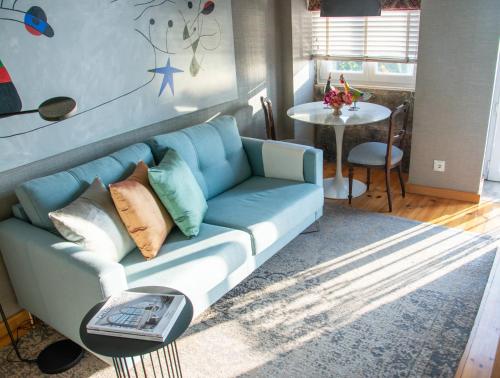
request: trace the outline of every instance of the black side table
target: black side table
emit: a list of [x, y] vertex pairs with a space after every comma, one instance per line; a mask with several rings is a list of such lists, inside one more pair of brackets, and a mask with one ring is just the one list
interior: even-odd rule
[[[113, 364], [118, 378], [134, 376], [139, 377], [139, 373], [142, 369], [142, 376], [147, 377], [146, 362], [150, 360], [154, 377], [182, 377], [180, 362], [175, 340], [180, 337], [188, 327], [193, 317], [193, 305], [186, 295], [186, 303], [179, 317], [164, 342], [158, 342], [118, 337], [89, 334], [86, 328], [87, 323], [100, 309], [104, 305], [105, 301], [94, 306], [84, 317], [80, 326], [80, 336], [85, 346], [93, 352], [113, 359]], [[179, 295], [184, 295], [176, 290], [164, 287], [138, 287], [127, 291], [136, 292]], [[136, 357], [140, 355], [140, 364]]]

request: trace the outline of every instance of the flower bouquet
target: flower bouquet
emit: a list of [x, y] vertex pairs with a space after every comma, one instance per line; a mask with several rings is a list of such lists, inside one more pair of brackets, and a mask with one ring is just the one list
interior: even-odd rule
[[341, 73], [340, 78], [340, 82], [344, 87], [344, 92], [349, 93], [351, 94], [354, 105], [348, 110], [352, 111], [356, 111], [360, 109], [360, 108], [356, 106], [357, 101], [360, 99], [364, 101], [368, 101], [372, 96], [371, 93], [365, 92], [363, 92], [350, 86]]
[[350, 92], [345, 92], [338, 90], [333, 86], [330, 90], [325, 93], [324, 98], [324, 103], [334, 109], [334, 116], [338, 116], [342, 114], [341, 109], [344, 105], [351, 105], [353, 101], [353, 98]]

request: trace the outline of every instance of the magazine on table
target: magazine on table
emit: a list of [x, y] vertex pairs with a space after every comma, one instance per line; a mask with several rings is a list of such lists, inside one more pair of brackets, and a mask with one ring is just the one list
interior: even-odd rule
[[110, 297], [103, 306], [87, 324], [87, 333], [94, 334], [130, 338], [162, 342], [165, 340], [180, 314], [186, 302], [185, 296], [181, 295], [155, 294], [149, 293], [124, 292], [118, 295]]

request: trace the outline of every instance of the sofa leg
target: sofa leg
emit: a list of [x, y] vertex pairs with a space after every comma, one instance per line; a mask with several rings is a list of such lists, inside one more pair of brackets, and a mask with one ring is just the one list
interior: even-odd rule
[[316, 220], [313, 224], [315, 229], [309, 230], [310, 227], [305, 231], [300, 234], [302, 235], [314, 233], [320, 232], [320, 224], [319, 220]]
[[29, 319], [31, 326], [34, 326], [35, 325], [35, 321], [32, 314], [29, 312], [27, 312], [29, 317]]

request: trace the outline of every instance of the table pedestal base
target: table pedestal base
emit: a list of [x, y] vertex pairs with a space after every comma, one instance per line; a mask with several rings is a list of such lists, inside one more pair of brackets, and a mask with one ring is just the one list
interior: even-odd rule
[[182, 378], [182, 374], [177, 347], [175, 341], [174, 342], [147, 355], [140, 356], [140, 362], [137, 357], [131, 357], [113, 358], [113, 363], [117, 378], [129, 378], [134, 377], [139, 378], [152, 376], [156, 378], [160, 377], [175, 378]]
[[[330, 178], [324, 180], [324, 197], [330, 199], [348, 199], [349, 188], [348, 183], [348, 179], [344, 178], [339, 179], [337, 178]], [[353, 198], [361, 196], [362, 194], [366, 192], [366, 185], [362, 182], [357, 180], [353, 180], [353, 187], [352, 194]]]

